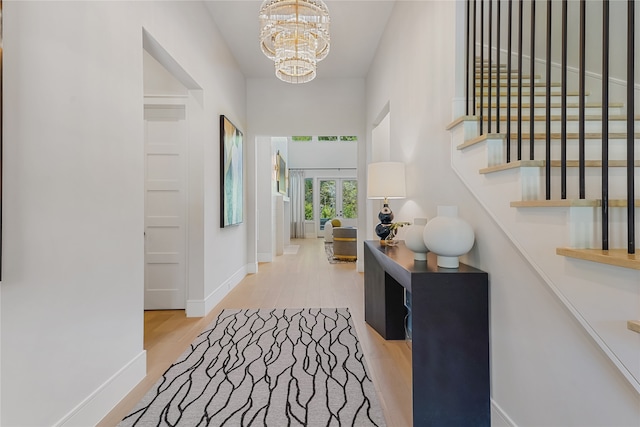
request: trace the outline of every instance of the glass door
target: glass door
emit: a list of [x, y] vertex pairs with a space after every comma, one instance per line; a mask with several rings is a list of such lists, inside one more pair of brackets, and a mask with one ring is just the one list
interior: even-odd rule
[[337, 200], [336, 193], [337, 179], [321, 179], [318, 181], [319, 191], [319, 213], [318, 217], [320, 220], [320, 231], [324, 230], [324, 224], [337, 216]]
[[318, 179], [319, 195], [318, 214], [320, 231], [324, 230], [324, 224], [329, 220], [336, 218], [340, 218], [343, 226], [356, 226], [357, 220], [357, 207], [358, 191], [357, 180], [352, 178], [345, 178], [339, 179]]

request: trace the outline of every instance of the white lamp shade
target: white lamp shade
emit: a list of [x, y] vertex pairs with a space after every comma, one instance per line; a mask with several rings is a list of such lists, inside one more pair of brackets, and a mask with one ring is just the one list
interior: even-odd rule
[[367, 193], [368, 199], [398, 199], [406, 197], [405, 170], [405, 163], [397, 162], [378, 162], [368, 164]]

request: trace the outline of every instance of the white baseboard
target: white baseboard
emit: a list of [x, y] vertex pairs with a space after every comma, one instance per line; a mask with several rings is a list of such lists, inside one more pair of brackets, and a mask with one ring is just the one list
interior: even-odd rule
[[245, 265], [228, 279], [221, 285], [203, 300], [188, 300], [186, 306], [186, 317], [203, 317], [211, 311], [248, 273], [249, 267]]
[[257, 274], [258, 272], [258, 262], [254, 262], [256, 263], [250, 263], [246, 265], [247, 274]]
[[270, 253], [257, 253], [257, 258], [258, 262], [273, 262], [273, 255]]
[[491, 427], [517, 427], [516, 423], [512, 420], [500, 406], [491, 398]]
[[143, 350], [134, 358], [66, 415], [53, 425], [56, 427], [83, 427], [95, 425], [103, 418], [136, 386], [143, 380], [146, 375], [146, 351]]

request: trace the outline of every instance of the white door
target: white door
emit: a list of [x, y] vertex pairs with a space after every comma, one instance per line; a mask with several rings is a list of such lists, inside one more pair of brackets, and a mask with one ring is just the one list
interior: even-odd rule
[[145, 105], [145, 281], [144, 310], [165, 309], [184, 309], [186, 304], [186, 162], [187, 130], [185, 105]]

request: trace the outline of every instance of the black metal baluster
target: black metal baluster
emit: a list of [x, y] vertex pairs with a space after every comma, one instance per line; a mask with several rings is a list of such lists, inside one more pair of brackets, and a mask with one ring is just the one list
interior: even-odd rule
[[634, 149], [635, 127], [635, 115], [634, 78], [635, 66], [634, 62], [635, 58], [635, 39], [634, 35], [635, 27], [635, 9], [634, 0], [628, 0], [628, 35], [627, 42], [628, 46], [627, 53], [627, 216], [628, 228], [627, 232], [628, 246], [628, 254], [635, 254], [635, 205], [634, 194], [635, 190], [634, 173], [634, 163], [635, 153]]
[[552, 25], [552, 0], [547, 0], [547, 5], [546, 56], [546, 124], [545, 128], [546, 132], [545, 156], [545, 194], [546, 200], [551, 200], [551, 73]]
[[580, 36], [579, 59], [580, 63], [579, 76], [579, 160], [579, 198], [584, 200], [586, 191], [585, 190], [585, 96], [586, 90], [585, 86], [586, 70], [586, 0], [580, 0]]
[[601, 157], [602, 161], [602, 171], [601, 175], [602, 183], [602, 204], [601, 208], [602, 216], [602, 250], [609, 250], [609, 197], [608, 193], [609, 185], [609, 173], [608, 169], [609, 157], [609, 61], [609, 0], [603, 0], [603, 40], [602, 63], [602, 153]]
[[477, 5], [476, 0], [473, 0], [473, 37], [472, 35], [473, 43], [473, 68], [472, 79], [473, 101], [472, 106], [473, 116], [477, 115], [476, 114], [476, 100], [477, 96], [476, 89], [477, 62], [476, 42], [477, 24]]
[[561, 101], [561, 199], [567, 199], [567, 113], [567, 24], [568, 0], [562, 0], [562, 50], [561, 81], [562, 90]]
[[[492, 126], [492, 74], [493, 76], [492, 67], [492, 33], [493, 31], [492, 26], [493, 0], [489, 0], [489, 8], [488, 39], [488, 68], [489, 72], [488, 79], [488, 127], [487, 132], [491, 134]], [[497, 93], [495, 98], [499, 98], [499, 88], [496, 88]]]
[[506, 161], [508, 164], [511, 160], [511, 105], [512, 61], [512, 4], [513, 0], [508, 0], [508, 36], [507, 69], [508, 78], [507, 81], [507, 118], [506, 122], [507, 128], [506, 151]]
[[480, 135], [484, 134], [483, 128], [484, 122], [484, 75], [485, 71], [484, 56], [484, 0], [481, 0], [480, 15], [480, 62], [481, 66], [480, 85], [480, 118], [479, 122], [480, 128]]
[[523, 0], [519, 0], [519, 12], [518, 45], [518, 83], [517, 128], [517, 159], [522, 160], [522, 80], [523, 38]]
[[535, 65], [535, 15], [536, 13], [535, 0], [531, 0], [531, 26], [530, 49], [530, 81], [529, 85], [530, 87], [530, 109], [529, 107], [530, 115], [530, 137], [529, 146], [530, 150], [529, 157], [530, 161], [534, 159], [535, 113], [535, 85], [534, 81]]
[[470, 82], [470, 74], [469, 76], [470, 68], [470, 62], [469, 58], [470, 54], [470, 45], [469, 41], [470, 35], [470, 0], [466, 0], [466, 21], [465, 44], [465, 98], [466, 102], [465, 109], [465, 116], [468, 116], [470, 111], [470, 94], [469, 90]]
[[[501, 85], [501, 46], [500, 42], [501, 28], [501, 0], [497, 0], [497, 43], [497, 80], [496, 85], [500, 91]], [[496, 133], [500, 133], [500, 105], [501, 97], [499, 94], [496, 98]]]

